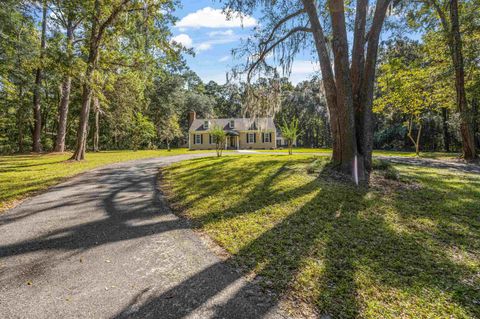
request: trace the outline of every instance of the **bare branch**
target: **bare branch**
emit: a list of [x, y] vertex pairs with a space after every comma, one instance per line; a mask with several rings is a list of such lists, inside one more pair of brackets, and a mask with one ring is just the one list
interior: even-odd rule
[[269, 36], [265, 41], [262, 41], [261, 40], [260, 45], [264, 45], [271, 41], [277, 29], [283, 25], [284, 23], [293, 18], [303, 13], [305, 13], [305, 9], [303, 8], [293, 13], [286, 16], [279, 20], [273, 28]]

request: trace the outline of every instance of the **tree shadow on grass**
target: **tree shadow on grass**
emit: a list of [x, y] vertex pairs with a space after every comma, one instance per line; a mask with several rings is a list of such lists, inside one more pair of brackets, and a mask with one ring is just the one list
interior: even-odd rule
[[[296, 302], [303, 301], [314, 306], [317, 314], [328, 314], [335, 318], [355, 318], [363, 316], [380, 317], [384, 315], [396, 317], [468, 316], [475, 317], [480, 315], [477, 305], [480, 296], [475, 284], [475, 266], [457, 263], [439, 247], [438, 233], [430, 233], [395, 220], [402, 217], [406, 212], [403, 204], [405, 200], [400, 191], [388, 200], [382, 192], [356, 188], [329, 180], [319, 179], [283, 192], [273, 187], [276, 182], [291, 173], [287, 164], [277, 164], [274, 170], [254, 187], [236, 206], [212, 211], [193, 220], [203, 228], [219, 221], [227, 224], [242, 215], [253, 214], [270, 205], [285, 202], [289, 198], [304, 196], [310, 200], [280, 220], [271, 228], [266, 227], [260, 235], [247, 242], [226, 261], [215, 264], [164, 293], [136, 306], [137, 312], [127, 312], [135, 317], [155, 314], [167, 318], [179, 318], [192, 313], [239, 278], [237, 275], [199, 289], [197, 294], [195, 288], [200, 283], [207, 283], [213, 280], [217, 268], [231, 263], [242, 269], [244, 273], [255, 272], [257, 280], [247, 284], [230, 297], [228, 302], [217, 305], [213, 317], [224, 317], [259, 318], [268, 314], [275, 304], [259, 301], [254, 317], [251, 312], [244, 312], [238, 302], [248, 297], [257, 284], [275, 291], [278, 298], [288, 294]], [[220, 196], [221, 190], [210, 188], [211, 196]], [[464, 210], [470, 207], [467, 202], [457, 207]], [[429, 214], [424, 211], [413, 210], [412, 214]], [[439, 189], [429, 191], [440, 196]], [[478, 244], [478, 237], [469, 237], [476, 242], [474, 246]], [[252, 172], [245, 171], [240, 179]], [[255, 172], [256, 168], [252, 166], [251, 171]], [[221, 168], [217, 173], [224, 173]]]
[[[267, 315], [275, 306], [277, 300], [271, 301], [254, 292], [258, 290], [258, 284], [280, 295], [289, 289], [292, 282], [302, 267], [306, 257], [315, 249], [318, 242], [328, 243], [329, 225], [326, 221], [333, 219], [339, 211], [349, 214], [355, 214], [359, 205], [351, 205], [352, 202], [360, 201], [364, 193], [358, 193], [346, 201], [348, 192], [343, 192], [345, 199], [333, 203], [329, 201], [333, 193], [338, 194], [344, 189], [344, 185], [333, 186], [329, 189], [318, 191], [319, 184], [314, 181], [301, 187], [290, 189], [286, 192], [280, 192], [270, 188], [280, 176], [294, 174], [288, 169], [289, 163], [277, 164], [267, 178], [250, 192], [248, 196], [234, 207], [229, 207], [223, 214], [219, 211], [211, 212], [211, 216], [195, 220], [196, 223], [211, 223], [221, 219], [233, 219], [238, 215], [251, 213], [275, 203], [285, 201], [292, 196], [310, 195], [311, 199], [244, 246], [227, 260], [215, 264], [159, 296], [151, 298], [142, 305], [129, 305], [118, 317], [131, 317], [162, 316], [162, 318], [180, 318], [197, 311], [206, 303], [242, 277], [240, 273], [215, 280], [214, 274], [219, 272], [218, 268], [227, 267], [232, 264], [242, 269], [243, 273], [256, 272], [257, 282], [248, 282], [225, 302], [216, 306], [212, 318], [260, 318]], [[354, 317], [359, 313], [355, 295], [355, 284], [351, 276], [349, 291], [343, 297], [343, 302], [349, 305], [350, 314]], [[260, 193], [265, 196], [267, 200], [253, 201]], [[330, 249], [326, 246], [320, 249], [326, 252]], [[251, 167], [251, 170], [256, 171], [258, 167]], [[251, 302], [242, 302], [248, 298]], [[251, 310], [252, 302], [256, 306]]]
[[[247, 188], [252, 188], [246, 197], [232, 207], [228, 206], [228, 215], [231, 216], [249, 211], [251, 205], [258, 209], [272, 204], [285, 202], [292, 198], [306, 194], [311, 189], [310, 185], [304, 185], [300, 188], [287, 191], [277, 190], [273, 191], [269, 188], [280, 175], [284, 176], [296, 174], [290, 166], [300, 163], [309, 162], [309, 159], [299, 160], [294, 160], [285, 163], [285, 158], [281, 156], [272, 156], [267, 159], [263, 159], [243, 165], [238, 157], [214, 159], [212, 164], [212, 159], [198, 159], [191, 162], [195, 165], [191, 168], [169, 168], [178, 180], [187, 179], [189, 182], [175, 189], [174, 194], [170, 199], [174, 206], [180, 205], [177, 210], [188, 207], [209, 197], [216, 197], [220, 193], [227, 199], [224, 204], [229, 205], [228, 196], [236, 194]], [[217, 217], [224, 218], [226, 207], [218, 211], [212, 211], [197, 220], [193, 219], [201, 224], [205, 223], [205, 219], [213, 220]], [[268, 179], [257, 181], [258, 176], [263, 173], [269, 173]], [[235, 162], [240, 164], [233, 170], [229, 165]], [[212, 182], [212, 179], [218, 179], [221, 175], [221, 180], [226, 182]], [[245, 155], [241, 158], [251, 158]], [[280, 159], [282, 165], [278, 166]]]
[[[248, 194], [235, 205], [211, 211], [194, 219], [198, 225], [205, 227], [220, 221], [227, 223], [245, 215], [251, 215], [274, 205], [287, 205], [291, 199], [305, 197], [304, 201], [284, 216], [273, 218], [238, 248], [228, 260], [215, 263], [159, 295], [154, 295], [145, 300], [135, 297], [130, 305], [118, 313], [118, 317], [140, 317], [181, 318], [199, 311], [212, 317], [245, 318], [261, 318], [269, 315], [279, 298], [293, 293], [294, 301], [303, 301], [313, 305], [319, 314], [328, 314], [336, 318], [351, 318], [366, 316], [366, 308], [372, 316], [434, 316], [461, 315], [480, 316], [476, 302], [480, 300], [478, 286], [468, 280], [476, 271], [474, 267], [453, 261], [444, 250], [445, 246], [463, 244], [470, 238], [478, 248], [478, 237], [467, 237], [443, 243], [441, 235], [446, 231], [441, 228], [432, 233], [399, 222], [394, 218], [425, 217], [426, 211], [419, 206], [409, 211], [403, 202], [414, 194], [399, 192], [386, 200], [383, 193], [370, 192], [323, 178], [309, 181], [296, 187], [278, 188], [278, 183], [287, 178], [295, 177], [294, 163], [264, 160], [269, 164], [259, 163], [242, 168], [241, 173], [229, 171], [229, 166], [220, 164], [206, 167], [211, 172], [205, 173], [202, 168], [192, 169], [184, 177], [193, 181], [208, 179], [214, 184], [218, 173], [232, 183], [251, 183]], [[134, 226], [134, 220], [148, 220], [158, 215], [161, 204], [148, 190], [155, 181], [144, 177], [146, 173], [152, 176], [149, 165], [143, 165], [128, 181], [118, 176], [125, 168], [119, 168], [114, 172], [103, 171], [100, 176], [92, 173], [86, 180], [77, 180], [58, 188], [73, 186], [80, 187], [93, 184], [99, 177], [104, 188], [95, 193], [67, 200], [78, 206], [79, 201], [87, 203], [101, 197], [101, 204], [107, 213], [105, 218], [88, 223], [65, 227], [31, 240], [0, 247], [0, 258], [44, 250], [59, 250], [75, 251], [113, 242], [146, 236], [174, 229], [188, 228], [188, 224], [181, 220], [170, 220]], [[204, 183], [201, 190], [201, 196], [223, 196], [224, 189]], [[444, 194], [441, 190], [446, 184], [430, 190], [429, 200]], [[256, 280], [249, 282], [242, 280], [242, 274], [256, 272]], [[268, 175], [252, 181], [261, 169], [270, 171]], [[457, 208], [463, 211], [472, 207], [469, 202], [461, 202]], [[275, 292], [277, 297], [272, 300], [259, 286]], [[222, 302], [211, 301], [229, 290]], [[233, 271], [232, 264], [240, 268], [242, 272]], [[445, 299], [435, 306], [436, 297]], [[267, 215], [259, 217], [261, 221], [269, 217]], [[232, 158], [229, 163], [242, 159]], [[139, 195], [138, 189], [147, 191]], [[441, 221], [449, 216], [439, 216]], [[415, 305], [416, 300], [424, 305]], [[182, 189], [180, 193], [192, 190]]]

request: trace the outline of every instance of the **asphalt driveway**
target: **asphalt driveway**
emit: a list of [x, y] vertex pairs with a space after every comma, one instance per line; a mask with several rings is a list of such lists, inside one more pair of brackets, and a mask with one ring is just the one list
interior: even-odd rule
[[206, 154], [191, 154], [115, 164], [82, 174], [26, 201], [17, 207], [0, 215], [0, 318], [284, 318], [271, 296], [243, 277], [227, 263], [218, 258], [189, 226], [187, 221], [174, 216], [163, 202], [156, 188], [158, 167], [174, 162], [204, 156]]

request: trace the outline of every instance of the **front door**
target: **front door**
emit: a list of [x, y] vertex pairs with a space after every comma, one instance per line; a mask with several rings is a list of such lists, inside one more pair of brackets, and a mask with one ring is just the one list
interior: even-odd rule
[[230, 139], [230, 144], [229, 144], [232, 149], [236, 149], [236, 138], [235, 136], [231, 136]]

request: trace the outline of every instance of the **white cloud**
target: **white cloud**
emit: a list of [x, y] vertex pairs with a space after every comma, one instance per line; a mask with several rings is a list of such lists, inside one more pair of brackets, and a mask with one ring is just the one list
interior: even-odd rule
[[229, 60], [230, 59], [230, 55], [226, 55], [222, 57], [219, 59], [219, 62], [225, 62]]
[[318, 62], [314, 62], [306, 60], [297, 60], [292, 63], [291, 72], [289, 78], [292, 83], [296, 85], [300, 82], [307, 80], [312, 77], [315, 73], [320, 71], [320, 67]]
[[193, 44], [193, 41], [189, 35], [183, 33], [173, 37], [172, 40], [173, 41], [182, 45], [187, 48], [191, 48]]
[[195, 46], [196, 51], [199, 52], [208, 50], [212, 48], [212, 44], [208, 42], [204, 42], [202, 43], [201, 43]]
[[292, 65], [291, 72], [297, 74], [308, 74], [316, 72], [318, 72], [320, 69], [318, 62], [314, 62], [306, 60], [297, 60], [292, 63]]
[[208, 36], [211, 37], [224, 36], [222, 37], [229, 36], [234, 36], [234, 31], [230, 29], [223, 31], [213, 31], [208, 33]]
[[254, 17], [248, 15], [242, 17], [240, 13], [236, 12], [232, 12], [228, 15], [220, 9], [216, 9], [209, 7], [205, 7], [205, 8], [198, 10], [183, 17], [176, 25], [179, 29], [192, 28], [199, 28], [203, 27], [208, 28], [227, 28], [244, 26], [245, 27], [252, 27], [258, 24]]
[[239, 39], [239, 35], [235, 34], [232, 30], [228, 30], [226, 31], [212, 32], [208, 34], [211, 38], [207, 40], [199, 43], [194, 44], [195, 49], [196, 47], [197, 52], [204, 51], [211, 49], [214, 45], [222, 44], [226, 44], [238, 41]]
[[239, 37], [233, 32], [220, 32], [215, 38], [209, 39], [205, 41], [199, 42], [194, 41], [188, 34], [184, 33], [172, 37], [171, 41], [178, 43], [187, 48], [194, 48], [198, 52], [209, 50], [215, 45], [220, 44], [225, 44], [237, 41]]

